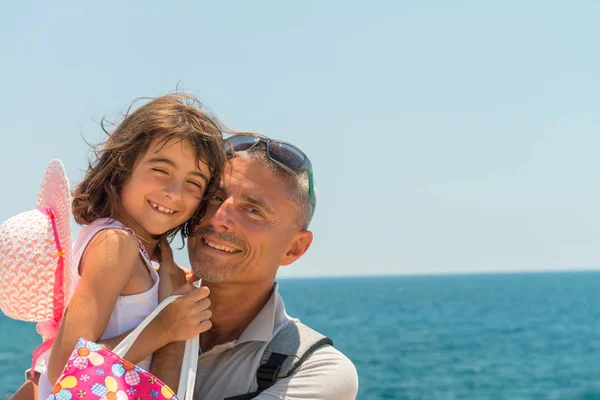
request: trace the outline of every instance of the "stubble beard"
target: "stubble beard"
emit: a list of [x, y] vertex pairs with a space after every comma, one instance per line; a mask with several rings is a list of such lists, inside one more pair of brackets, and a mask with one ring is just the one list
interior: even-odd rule
[[211, 257], [201, 256], [191, 260], [191, 269], [196, 276], [208, 283], [221, 283], [229, 278], [237, 268], [237, 264], [215, 267]]

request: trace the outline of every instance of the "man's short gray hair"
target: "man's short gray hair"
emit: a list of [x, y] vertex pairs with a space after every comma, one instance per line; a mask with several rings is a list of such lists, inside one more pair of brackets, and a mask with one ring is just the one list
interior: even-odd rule
[[306, 230], [309, 226], [313, 216], [317, 201], [316, 194], [316, 190], [313, 183], [314, 197], [314, 205], [312, 208], [309, 190], [309, 183], [308, 172], [304, 172], [300, 174], [293, 174], [267, 157], [266, 151], [266, 147], [264, 143], [259, 143], [248, 150], [240, 151], [234, 153], [234, 157], [245, 158], [257, 163], [274, 172], [287, 181], [292, 189], [291, 193], [291, 199], [297, 206], [297, 210], [296, 221], [301, 230]]

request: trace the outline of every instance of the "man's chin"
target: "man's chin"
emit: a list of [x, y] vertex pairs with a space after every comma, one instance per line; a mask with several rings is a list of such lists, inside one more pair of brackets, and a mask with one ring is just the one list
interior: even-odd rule
[[195, 265], [192, 261], [192, 270], [194, 274], [205, 282], [215, 284], [224, 282], [233, 275], [235, 270], [235, 266], [223, 267], [215, 267], [214, 265], [209, 267]]

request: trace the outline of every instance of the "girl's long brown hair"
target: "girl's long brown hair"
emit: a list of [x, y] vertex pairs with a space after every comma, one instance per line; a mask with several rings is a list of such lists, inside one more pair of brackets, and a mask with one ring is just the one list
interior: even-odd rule
[[106, 128], [105, 120], [100, 124], [109, 137], [103, 144], [94, 147], [94, 155], [82, 181], [78, 184], [73, 193], [72, 209], [75, 220], [82, 225], [89, 224], [99, 218], [119, 218], [122, 214], [120, 195], [121, 189], [130, 177], [136, 163], [147, 151], [151, 142], [156, 139], [163, 144], [172, 139], [184, 140], [192, 144], [196, 151], [196, 159], [207, 164], [211, 173], [211, 177], [205, 197], [191, 219], [182, 226], [171, 230], [166, 234], [172, 238], [180, 229], [184, 237], [191, 235], [194, 227], [206, 211], [206, 199], [213, 189], [220, 176], [226, 161], [223, 143], [223, 136], [224, 127], [217, 118], [203, 111], [200, 102], [192, 96], [178, 93], [166, 95], [152, 100], [131, 113], [128, 111], [120, 125], [111, 134]]

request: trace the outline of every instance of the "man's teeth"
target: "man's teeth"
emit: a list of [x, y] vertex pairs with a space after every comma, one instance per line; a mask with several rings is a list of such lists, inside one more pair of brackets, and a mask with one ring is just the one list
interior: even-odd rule
[[237, 252], [238, 251], [237, 249], [224, 246], [216, 244], [210, 242], [205, 240], [205, 242], [208, 246], [213, 248], [231, 253]]
[[152, 202], [150, 202], [151, 206], [156, 209], [160, 211], [165, 213], [170, 214], [174, 213], [175, 211], [164, 207]]

